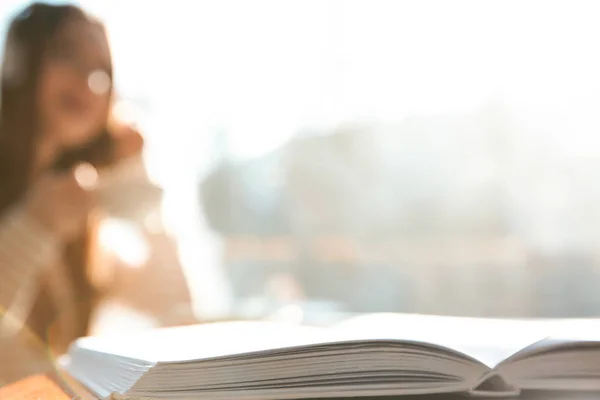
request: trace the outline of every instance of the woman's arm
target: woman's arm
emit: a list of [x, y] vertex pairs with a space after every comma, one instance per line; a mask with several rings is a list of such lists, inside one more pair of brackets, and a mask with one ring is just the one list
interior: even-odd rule
[[29, 214], [23, 207], [15, 207], [0, 216], [0, 311], [8, 310], [21, 315], [19, 308], [25, 306], [24, 301], [20, 296], [31, 296], [31, 294], [23, 293], [35, 280], [36, 276], [40, 270], [58, 261], [59, 253], [59, 243], [57, 239], [33, 218]]

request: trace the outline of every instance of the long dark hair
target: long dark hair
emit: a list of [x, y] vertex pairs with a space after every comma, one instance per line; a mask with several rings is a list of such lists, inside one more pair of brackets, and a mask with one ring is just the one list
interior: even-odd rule
[[[48, 47], [65, 22], [72, 19], [84, 19], [97, 24], [99, 28], [103, 29], [102, 25], [89, 17], [78, 7], [71, 5], [52, 5], [41, 3], [34, 3], [17, 15], [10, 24], [6, 39], [2, 70], [2, 77], [0, 97], [0, 176], [2, 189], [0, 193], [0, 211], [19, 199], [27, 189], [30, 180], [32, 163], [39, 132], [36, 96], [41, 68], [48, 51]], [[85, 161], [99, 166], [110, 163], [112, 154], [112, 144], [111, 137], [105, 129], [97, 134], [93, 141], [82, 147], [65, 153], [56, 160], [55, 168], [68, 168], [78, 161]], [[112, 67], [108, 72], [112, 82]]]
[[[50, 45], [65, 23], [73, 19], [82, 19], [97, 24], [99, 28], [104, 29], [98, 22], [90, 18], [78, 7], [71, 5], [51, 5], [40, 3], [34, 3], [17, 15], [10, 24], [6, 40], [2, 71], [0, 107], [0, 216], [11, 206], [19, 202], [31, 185], [31, 171], [40, 127], [36, 99], [41, 69]], [[53, 310], [48, 308], [49, 301], [47, 288], [42, 290], [37, 305], [32, 314], [31, 327], [39, 334], [43, 334], [56, 316], [57, 308], [71, 308], [77, 316], [77, 335], [85, 335], [95, 293], [88, 279], [85, 267], [90, 259], [90, 247], [92, 231], [88, 230], [71, 243], [67, 244], [65, 251], [65, 258], [69, 271], [69, 279], [77, 297], [74, 301], [75, 305], [60, 305]], [[113, 142], [105, 127], [91, 142], [81, 148], [65, 153], [55, 161], [55, 168], [67, 168], [77, 162], [86, 161], [100, 167], [113, 162]], [[107, 71], [110, 76], [112, 83], [112, 71]]]

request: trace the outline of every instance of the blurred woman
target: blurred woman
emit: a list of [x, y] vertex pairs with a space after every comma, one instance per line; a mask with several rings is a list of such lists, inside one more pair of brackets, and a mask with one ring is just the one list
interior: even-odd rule
[[17, 340], [19, 332], [30, 331], [51, 347], [52, 351], [63, 352], [72, 340], [87, 333], [91, 314], [99, 295], [90, 278], [94, 262], [96, 208], [94, 192], [85, 186], [85, 180], [93, 181], [94, 169], [75, 168], [83, 163], [91, 164], [99, 171], [139, 152], [142, 146], [141, 136], [131, 129], [108, 126], [112, 97], [112, 63], [107, 38], [103, 26], [76, 7], [68, 5], [58, 6], [34, 3], [14, 18], [8, 32], [2, 69], [0, 121], [0, 307], [7, 312], [0, 320], [0, 363], [9, 367], [0, 367], [0, 384], [43, 369], [48, 366], [34, 357], [24, 356], [29, 350], [18, 351], [27, 341]]

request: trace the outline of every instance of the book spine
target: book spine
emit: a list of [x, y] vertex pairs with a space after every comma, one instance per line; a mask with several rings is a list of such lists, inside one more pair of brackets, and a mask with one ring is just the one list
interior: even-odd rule
[[469, 391], [469, 395], [476, 397], [503, 397], [501, 398], [517, 397], [521, 394], [521, 390], [508, 382], [496, 371], [491, 371], [482, 376], [474, 388]]

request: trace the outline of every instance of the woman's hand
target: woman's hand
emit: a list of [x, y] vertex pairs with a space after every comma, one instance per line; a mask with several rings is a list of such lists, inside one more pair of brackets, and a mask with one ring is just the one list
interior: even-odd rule
[[114, 136], [116, 143], [115, 155], [117, 160], [122, 160], [139, 154], [142, 150], [144, 143], [144, 141], [140, 133], [132, 127], [125, 125], [120, 125], [111, 132]]
[[92, 194], [81, 185], [76, 176], [75, 171], [68, 173], [50, 173], [40, 179], [32, 188], [26, 200], [26, 209], [32, 217], [60, 239], [67, 240], [73, 239], [84, 230], [88, 215], [93, 206]]

